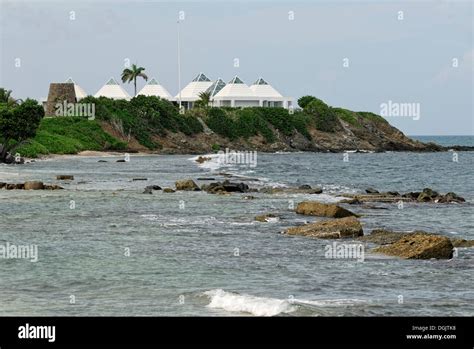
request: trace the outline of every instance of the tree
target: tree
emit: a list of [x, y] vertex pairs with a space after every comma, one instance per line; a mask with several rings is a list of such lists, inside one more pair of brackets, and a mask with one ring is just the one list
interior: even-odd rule
[[5, 103], [8, 105], [14, 105], [19, 104], [20, 101], [21, 103], [21, 100], [17, 100], [11, 96], [12, 91], [11, 90], [7, 90], [3, 88], [0, 88], [0, 103]]
[[0, 106], [0, 162], [10, 162], [14, 152], [20, 146], [26, 143], [31, 138], [35, 136], [38, 127], [44, 115], [44, 109], [36, 100], [28, 99], [20, 105], [9, 106], [9, 105]]
[[211, 101], [211, 93], [207, 92], [202, 92], [200, 93], [199, 94], [199, 100], [195, 102], [195, 105], [199, 107], [207, 107], [210, 105]]
[[127, 68], [123, 70], [121, 78], [123, 83], [124, 83], [128, 82], [129, 84], [132, 80], [134, 83], [134, 96], [136, 96], [137, 92], [136, 81], [138, 77], [142, 77], [146, 82], [148, 80], [148, 76], [144, 73], [145, 68], [141, 67], [137, 67], [137, 66], [138, 65], [134, 64], [130, 67], [132, 68]]
[[316, 97], [308, 95], [304, 96], [303, 96], [298, 99], [298, 104], [301, 108], [305, 109], [309, 103], [317, 99]]

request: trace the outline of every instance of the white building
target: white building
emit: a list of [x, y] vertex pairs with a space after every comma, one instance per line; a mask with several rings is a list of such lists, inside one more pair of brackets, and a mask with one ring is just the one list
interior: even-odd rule
[[105, 97], [113, 99], [124, 99], [128, 100], [132, 98], [130, 96], [118, 83], [113, 77], [109, 79], [109, 80], [95, 95], [95, 97]]
[[173, 100], [173, 98], [169, 92], [154, 78], [152, 78], [138, 93], [138, 95], [151, 96], [156, 96], [162, 98], [162, 99]]
[[206, 91], [213, 83], [205, 74], [201, 72], [187, 85], [175, 96], [175, 99], [179, 104], [180, 100], [184, 108], [188, 109], [192, 108], [195, 102], [200, 99], [199, 94]]
[[78, 101], [86, 97], [87, 95], [87, 94], [84, 89], [75, 83], [73, 79], [70, 77], [64, 82], [67, 83], [73, 83], [76, 97], [77, 102]]
[[214, 106], [247, 107], [277, 107], [292, 108], [292, 98], [284, 97], [262, 78], [260, 78], [253, 84], [249, 87], [237, 76], [236, 76], [226, 85], [212, 98]]

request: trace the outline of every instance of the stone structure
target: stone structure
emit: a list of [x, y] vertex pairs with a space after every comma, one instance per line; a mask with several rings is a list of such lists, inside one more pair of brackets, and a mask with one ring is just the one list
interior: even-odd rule
[[56, 111], [55, 107], [57, 103], [64, 103], [65, 100], [68, 103], [76, 103], [76, 96], [74, 87], [74, 83], [51, 83], [50, 85], [48, 97], [45, 110], [45, 116], [56, 116], [55, 111]]

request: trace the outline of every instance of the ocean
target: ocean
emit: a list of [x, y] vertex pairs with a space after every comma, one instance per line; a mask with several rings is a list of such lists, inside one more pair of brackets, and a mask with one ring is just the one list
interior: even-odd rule
[[[55, 184], [57, 174], [73, 174], [75, 181], [61, 183], [65, 191], [0, 191], [0, 244], [35, 245], [38, 250], [37, 263], [24, 259], [0, 259], [0, 314], [4, 316], [22, 315], [29, 316], [100, 316], [249, 316], [474, 316], [474, 292], [471, 285], [474, 272], [474, 248], [459, 248], [457, 257], [450, 260], [403, 260], [373, 253], [367, 244], [364, 261], [325, 258], [325, 248], [331, 241], [280, 234], [288, 227], [319, 218], [294, 214], [293, 208], [298, 202], [309, 199], [337, 203], [343, 193], [363, 192], [369, 186], [379, 190], [414, 191], [429, 187], [443, 193], [451, 191], [463, 196], [467, 202], [463, 204], [408, 203], [401, 209], [395, 204], [375, 204], [386, 209], [371, 209], [354, 206], [349, 208], [360, 215], [365, 235], [377, 227], [403, 231], [423, 230], [452, 237], [474, 239], [473, 206], [474, 202], [473, 173], [474, 152], [410, 153], [351, 153], [344, 162], [344, 154], [302, 153], [257, 154], [257, 167], [219, 164], [215, 159], [199, 165], [191, 155], [132, 155], [129, 163], [116, 163], [121, 156], [99, 157], [62, 156], [17, 166], [0, 165], [0, 182], [17, 182], [34, 179]], [[154, 184], [172, 188], [177, 179], [192, 178], [201, 185], [200, 177], [212, 177], [222, 181], [224, 172], [239, 176], [252, 187], [309, 185], [323, 187], [322, 195], [260, 193], [213, 195], [204, 192], [142, 193], [145, 186]], [[473, 136], [451, 140], [434, 137], [439, 144], [473, 145]], [[255, 215], [275, 213], [282, 219], [264, 224], [254, 220]], [[148, 181], [132, 181], [143, 176]], [[255, 196], [251, 201], [243, 198], [249, 195]]]

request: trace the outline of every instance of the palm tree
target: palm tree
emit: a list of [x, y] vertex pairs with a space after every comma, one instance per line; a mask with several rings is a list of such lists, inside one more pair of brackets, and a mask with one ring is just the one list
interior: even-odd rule
[[136, 83], [137, 77], [142, 77], [146, 82], [148, 79], [147, 75], [143, 72], [146, 69], [142, 67], [137, 67], [136, 64], [132, 64], [131, 68], [127, 68], [123, 70], [122, 75], [122, 81], [123, 83], [128, 82], [129, 84], [132, 80], [134, 83], [134, 91], [135, 91], [134, 95], [135, 97], [137, 92]]
[[0, 103], [5, 103], [10, 106], [16, 105], [20, 103], [21, 101], [22, 100], [17, 100], [11, 96], [12, 91], [11, 90], [7, 90], [3, 88], [0, 88]]
[[200, 99], [195, 103], [199, 106], [208, 107], [211, 101], [211, 93], [209, 92], [203, 92], [199, 93], [199, 97]]

